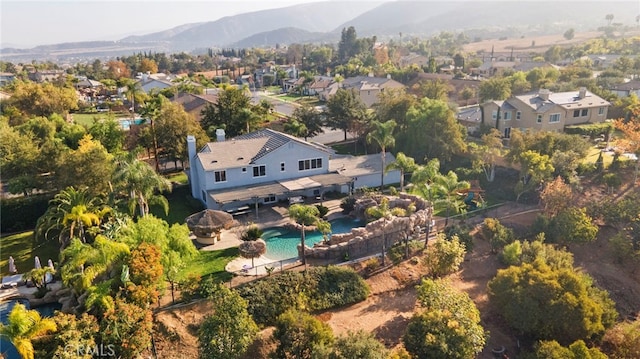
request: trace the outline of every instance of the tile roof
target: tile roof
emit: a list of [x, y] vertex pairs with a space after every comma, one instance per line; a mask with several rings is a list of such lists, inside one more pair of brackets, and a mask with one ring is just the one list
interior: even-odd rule
[[[376, 154], [355, 156], [347, 155], [339, 155], [332, 157], [329, 163], [329, 172], [336, 172], [344, 176], [352, 177], [378, 173], [381, 171], [382, 161], [380, 154]], [[395, 158], [393, 154], [387, 151], [385, 160], [387, 164], [394, 162]]]
[[610, 103], [596, 95], [590, 92], [585, 90], [585, 96], [580, 99], [579, 91], [575, 91], [555, 93], [549, 93], [548, 100], [543, 99], [538, 92], [529, 93], [524, 95], [516, 96], [514, 97], [526, 104], [539, 113], [545, 112], [556, 105], [558, 105], [566, 109], [572, 109], [582, 107], [610, 106]]
[[636, 90], [640, 89], [640, 80], [631, 80], [631, 81], [621, 84], [615, 85], [611, 87], [611, 90], [628, 91]]

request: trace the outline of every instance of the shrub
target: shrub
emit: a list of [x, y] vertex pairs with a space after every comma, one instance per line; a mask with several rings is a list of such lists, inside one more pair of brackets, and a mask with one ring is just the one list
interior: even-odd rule
[[471, 229], [472, 229], [469, 225], [465, 224], [455, 224], [445, 228], [444, 232], [447, 238], [451, 238], [457, 236], [460, 241], [464, 246], [467, 253], [471, 252], [473, 249], [473, 239], [470, 233]]
[[328, 213], [329, 212], [329, 208], [325, 206], [321, 205], [315, 205], [319, 212], [319, 216], [320, 218], [324, 218]]
[[460, 243], [458, 238], [454, 236], [451, 240], [445, 240], [444, 235], [439, 235], [427, 249], [424, 259], [425, 266], [427, 266], [432, 277], [437, 278], [456, 272], [463, 261], [464, 260], [465, 250], [464, 246]]
[[343, 212], [348, 214], [354, 210], [356, 201], [355, 197], [351, 196], [344, 198], [341, 202], [340, 206], [343, 210]]
[[331, 346], [334, 340], [333, 332], [329, 325], [320, 321], [307, 313], [293, 310], [289, 310], [278, 317], [273, 334], [274, 339], [278, 340], [278, 345], [274, 354], [274, 358], [293, 358], [306, 359], [328, 357]]
[[337, 338], [333, 346], [333, 350], [329, 358], [332, 359], [352, 359], [356, 358], [371, 359], [387, 359], [388, 351], [383, 344], [374, 337], [373, 333], [365, 332], [361, 330], [357, 332], [349, 332], [345, 335]]
[[369, 294], [369, 288], [365, 281], [351, 268], [334, 266], [326, 267], [314, 267], [309, 269], [307, 275], [308, 284], [313, 283], [313, 287], [309, 288], [308, 305], [311, 310], [322, 310], [346, 305], [364, 300]]
[[400, 217], [406, 217], [407, 215], [407, 210], [403, 209], [405, 208], [398, 207], [396, 207], [391, 209], [391, 213], [393, 216]]
[[500, 223], [498, 219], [492, 218], [486, 218], [483, 224], [481, 229], [481, 233], [484, 239], [489, 241], [494, 252], [494, 253], [500, 248], [512, 242], [513, 242], [515, 236], [512, 229], [506, 227]]
[[363, 262], [364, 270], [366, 274], [370, 274], [376, 270], [380, 267], [380, 263], [379, 258], [375, 257], [373, 258], [367, 259], [367, 260]]
[[618, 323], [607, 331], [603, 339], [602, 347], [611, 359], [640, 358], [640, 320], [636, 319], [635, 321]]
[[507, 265], [516, 265], [520, 264], [520, 260], [522, 253], [522, 249], [520, 241], [515, 241], [505, 246], [500, 256], [500, 260]]

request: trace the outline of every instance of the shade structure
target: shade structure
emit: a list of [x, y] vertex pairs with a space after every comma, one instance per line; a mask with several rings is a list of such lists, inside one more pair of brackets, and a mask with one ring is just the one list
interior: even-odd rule
[[52, 260], [50, 258], [48, 261], [48, 266], [53, 270], [55, 270], [55, 268]]
[[267, 249], [265, 240], [260, 239], [251, 241], [247, 240], [242, 242], [238, 247], [241, 257], [246, 258], [250, 258], [252, 261], [252, 267], [254, 267], [254, 258], [257, 258], [266, 253], [266, 249]]
[[[217, 210], [205, 209], [186, 218], [186, 223], [189, 228], [201, 243], [211, 244], [215, 242], [215, 238], [219, 240], [221, 230], [231, 228], [235, 223], [232, 215], [226, 212]], [[211, 239], [213, 238], [213, 242], [207, 241], [206, 238]]]
[[35, 264], [34, 262], [35, 269], [41, 269], [41, 264], [40, 260], [38, 256], [35, 256]]

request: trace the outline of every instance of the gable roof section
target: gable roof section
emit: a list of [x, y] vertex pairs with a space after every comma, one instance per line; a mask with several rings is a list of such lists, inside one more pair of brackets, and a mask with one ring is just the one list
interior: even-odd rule
[[601, 106], [610, 106], [609, 102], [588, 91], [585, 91], [585, 96], [581, 99], [578, 91], [569, 91], [571, 92], [549, 93], [548, 100], [546, 100], [537, 92], [530, 93], [523, 95], [513, 97], [534, 110], [539, 113], [544, 113], [556, 105], [568, 110], [570, 109], [596, 107]]
[[325, 146], [310, 142], [306, 142], [289, 135], [269, 129], [264, 129], [240, 136], [235, 138], [219, 142], [213, 142], [207, 143], [197, 155], [206, 171], [228, 168], [247, 166], [252, 164], [259, 159], [290, 142], [295, 142], [303, 146], [312, 147], [317, 150], [331, 153], [330, 150]]
[[611, 87], [611, 90], [626, 91], [632, 91], [640, 89], [640, 80], [631, 80], [631, 81], [621, 84], [615, 85]]
[[360, 90], [370, 90], [377, 89], [388, 86], [388, 85], [403, 86], [402, 84], [392, 79], [386, 78], [375, 77], [361, 76], [357, 76], [344, 79], [341, 84], [343, 88], [356, 88]]

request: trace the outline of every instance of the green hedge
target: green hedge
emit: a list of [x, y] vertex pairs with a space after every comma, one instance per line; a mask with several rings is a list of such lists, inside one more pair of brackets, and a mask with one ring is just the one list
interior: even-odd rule
[[614, 129], [614, 125], [611, 123], [604, 122], [606, 123], [587, 124], [581, 125], [566, 126], [564, 130], [568, 134], [574, 134], [579, 135], [588, 136], [593, 139], [598, 136], [603, 135], [607, 136], [608, 134], [612, 133]]
[[369, 294], [369, 289], [366, 283], [356, 272], [349, 268], [330, 266], [311, 268], [304, 272], [297, 272], [289, 271], [252, 282], [237, 289], [240, 294], [248, 303], [248, 311], [259, 325], [273, 325], [279, 315], [290, 309], [315, 311], [338, 307], [364, 300]]
[[39, 196], [19, 197], [8, 199], [3, 199], [0, 204], [1, 221], [0, 232], [5, 233], [10, 233], [34, 229], [38, 218], [44, 214], [47, 210], [49, 201], [52, 197], [49, 195], [37, 195]]

